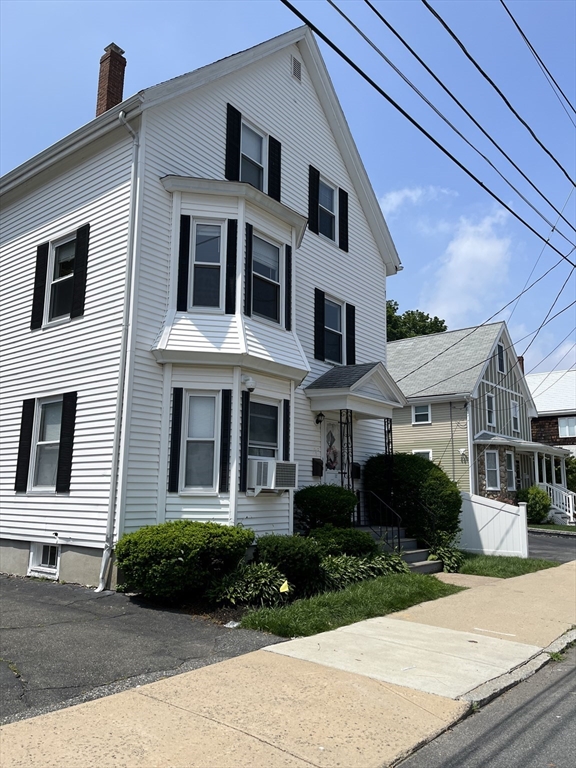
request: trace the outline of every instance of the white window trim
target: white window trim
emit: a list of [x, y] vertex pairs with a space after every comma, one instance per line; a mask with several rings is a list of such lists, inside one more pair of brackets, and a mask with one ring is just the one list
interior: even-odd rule
[[[559, 438], [568, 439], [566, 438], [576, 437], [576, 417], [572, 416], [565, 417], [558, 417], [558, 434]], [[566, 434], [561, 434], [562, 429], [566, 430]], [[573, 424], [569, 424], [572, 420]], [[561, 422], [565, 422], [562, 426]], [[573, 431], [571, 434], [571, 427]]]
[[[511, 451], [506, 451], [506, 458], [507, 486], [507, 490], [516, 491], [516, 477], [515, 454]], [[511, 471], [508, 467], [508, 458], [510, 455], [512, 462], [512, 468]], [[512, 487], [509, 483], [510, 470], [512, 474]]]
[[[191, 223], [191, 228], [189, 250], [188, 301], [188, 312], [193, 313], [220, 314], [224, 314], [225, 290], [226, 254], [227, 232], [227, 221], [220, 219], [213, 219], [201, 217], [193, 217]], [[194, 274], [195, 262], [196, 232], [196, 227], [198, 224], [203, 225], [220, 226], [221, 231], [220, 274], [219, 307], [215, 307], [197, 306], [193, 304]]]
[[412, 452], [413, 455], [418, 455], [427, 454], [427, 459], [431, 461], [432, 461], [432, 458], [433, 454], [431, 449], [413, 449]]
[[[27, 576], [33, 576], [56, 580], [58, 579], [61, 559], [61, 547], [52, 541], [41, 542], [31, 542], [30, 547], [28, 568], [27, 571]], [[51, 568], [41, 565], [42, 551], [44, 546], [55, 546], [57, 549], [57, 560], [55, 568]]]
[[77, 232], [75, 231], [54, 239], [49, 242], [49, 251], [46, 270], [46, 282], [44, 300], [44, 310], [42, 327], [60, 325], [71, 321], [70, 314], [59, 316], [50, 320], [51, 291], [53, 283], [58, 282], [53, 279], [54, 272], [55, 256], [57, 248], [77, 239]]
[[[500, 491], [500, 473], [499, 458], [499, 454], [497, 450], [486, 450], [484, 453], [485, 481], [486, 486], [486, 490]], [[496, 460], [496, 465], [494, 469], [490, 469], [491, 472], [494, 471], [496, 472], [497, 484], [496, 486], [488, 486], [488, 472], [487, 457], [489, 454], [495, 456]]]
[[250, 397], [250, 403], [258, 403], [276, 407], [277, 411], [277, 423], [278, 427], [277, 436], [277, 443], [274, 457], [258, 456], [250, 454], [250, 439], [248, 434], [248, 458], [265, 461], [279, 461], [280, 459], [281, 446], [283, 446], [283, 431], [284, 427], [281, 408], [282, 402], [276, 399], [263, 397]]
[[[432, 423], [431, 410], [431, 403], [426, 404], [422, 404], [412, 405], [412, 426], [418, 426]], [[428, 409], [428, 419], [425, 421], [419, 420], [421, 421], [416, 421], [416, 411], [417, 406], [418, 408], [427, 407]]]
[[[32, 439], [31, 446], [27, 493], [38, 494], [47, 494], [51, 495], [56, 493], [56, 485], [48, 486], [34, 485], [35, 481], [37, 457], [37, 451], [39, 439], [41, 418], [42, 406], [52, 403], [59, 402], [63, 403], [63, 395], [55, 395], [47, 397], [36, 399], [35, 406]], [[60, 447], [61, 433], [60, 438], [58, 442]], [[62, 421], [59, 428], [62, 429]]]
[[[185, 401], [183, 409], [181, 434], [179, 495], [186, 496], [217, 496], [219, 492], [220, 441], [221, 425], [221, 390], [207, 390], [185, 389], [184, 394]], [[186, 460], [186, 447], [188, 439], [188, 424], [190, 397], [194, 396], [205, 397], [214, 397], [215, 401], [214, 424], [214, 445], [213, 486], [210, 488], [202, 486], [185, 486]]]
[[279, 293], [278, 322], [270, 318], [254, 311], [254, 275], [273, 284], [274, 282], [254, 271], [254, 254], [252, 258], [251, 312], [251, 316], [257, 320], [268, 324], [272, 327], [278, 329], [284, 326], [283, 319], [285, 316], [285, 292], [286, 288], [285, 283], [285, 254], [286, 244], [278, 241], [273, 237], [269, 236], [254, 228], [253, 231], [253, 238], [257, 237], [265, 241], [279, 249], [279, 257], [278, 278]]
[[[339, 208], [338, 210], [339, 198], [339, 187], [324, 176], [320, 175], [319, 182], [332, 189], [334, 193], [334, 210], [330, 211], [318, 202], [318, 235], [328, 242], [334, 244], [338, 245]], [[334, 238], [330, 238], [321, 232], [319, 227], [320, 209], [321, 208], [334, 216]]]
[[[240, 154], [240, 177], [241, 175], [243, 151], [242, 129], [245, 125], [247, 127], [262, 138], [262, 161], [261, 165], [262, 169], [262, 192], [267, 194], [268, 186], [268, 134], [247, 119], [242, 114], [241, 129]], [[247, 155], [245, 156], [253, 162], [257, 162]], [[246, 184], [250, 182], [242, 182]]]
[[[506, 365], [505, 348], [502, 343], [498, 343], [496, 351], [497, 367], [498, 372], [502, 374], [506, 374]], [[502, 368], [500, 368], [500, 349], [502, 353]]]
[[[520, 407], [519, 402], [515, 400], [511, 400], [511, 411], [512, 431], [520, 434]], [[516, 420], [517, 426], [514, 425]]]
[[[487, 393], [486, 396], [486, 420], [487, 426], [496, 427], [496, 399], [493, 394]], [[489, 398], [493, 406], [490, 409], [489, 405]], [[490, 410], [492, 413], [492, 422], [490, 419]]]
[[[324, 308], [325, 308], [327, 300], [340, 306], [340, 315], [342, 344], [341, 348], [342, 354], [342, 359], [340, 362], [332, 360], [326, 356], [324, 361], [336, 366], [346, 365], [346, 302], [333, 296], [325, 294], [324, 299]], [[326, 326], [326, 321], [324, 321], [324, 332], [330, 330], [336, 333], [338, 332], [331, 329]]]

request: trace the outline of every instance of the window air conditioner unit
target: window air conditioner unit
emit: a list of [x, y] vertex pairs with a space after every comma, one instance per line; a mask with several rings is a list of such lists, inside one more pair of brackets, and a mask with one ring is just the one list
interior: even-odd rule
[[256, 495], [263, 490], [269, 490], [282, 491], [297, 488], [297, 464], [293, 462], [279, 461], [271, 459], [248, 459], [248, 470], [247, 487]]

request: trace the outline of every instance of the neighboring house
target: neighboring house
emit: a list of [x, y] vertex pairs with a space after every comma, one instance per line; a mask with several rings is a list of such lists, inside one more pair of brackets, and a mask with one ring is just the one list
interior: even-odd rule
[[530, 374], [525, 377], [531, 391], [538, 413], [538, 417], [532, 420], [532, 436], [534, 440], [567, 449], [576, 457], [576, 370], [554, 371]]
[[387, 367], [407, 398], [408, 406], [393, 412], [394, 451], [418, 453], [437, 463], [458, 485], [461, 491], [505, 502], [515, 502], [517, 490], [540, 482], [550, 492], [557, 491], [553, 499], [559, 513], [564, 514], [566, 504], [573, 504], [567, 497], [565, 466], [566, 450], [532, 440], [531, 420], [538, 415], [522, 369], [522, 362], [516, 355], [505, 323], [501, 322], [477, 327], [389, 342]]
[[399, 271], [399, 259], [312, 34], [301, 27], [255, 47], [122, 100], [123, 51], [111, 44], [101, 62], [98, 117], [3, 177], [3, 361], [1, 570], [90, 583], [109, 583], [111, 550], [122, 533], [169, 520], [190, 519], [248, 526], [259, 534], [292, 532], [294, 488], [323, 480], [352, 487], [365, 458], [383, 450], [393, 409], [406, 401], [386, 369], [386, 277]]

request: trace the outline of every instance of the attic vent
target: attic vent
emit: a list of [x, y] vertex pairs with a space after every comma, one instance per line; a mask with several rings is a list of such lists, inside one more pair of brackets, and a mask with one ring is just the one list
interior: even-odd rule
[[302, 66], [300, 61], [293, 56], [291, 56], [291, 72], [292, 76], [296, 78], [300, 83], [302, 79]]

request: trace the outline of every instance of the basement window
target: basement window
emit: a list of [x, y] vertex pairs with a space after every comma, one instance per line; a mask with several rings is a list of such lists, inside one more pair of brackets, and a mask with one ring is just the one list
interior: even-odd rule
[[27, 575], [53, 579], [58, 579], [60, 556], [60, 547], [57, 545], [41, 543], [31, 543], [29, 565]]

